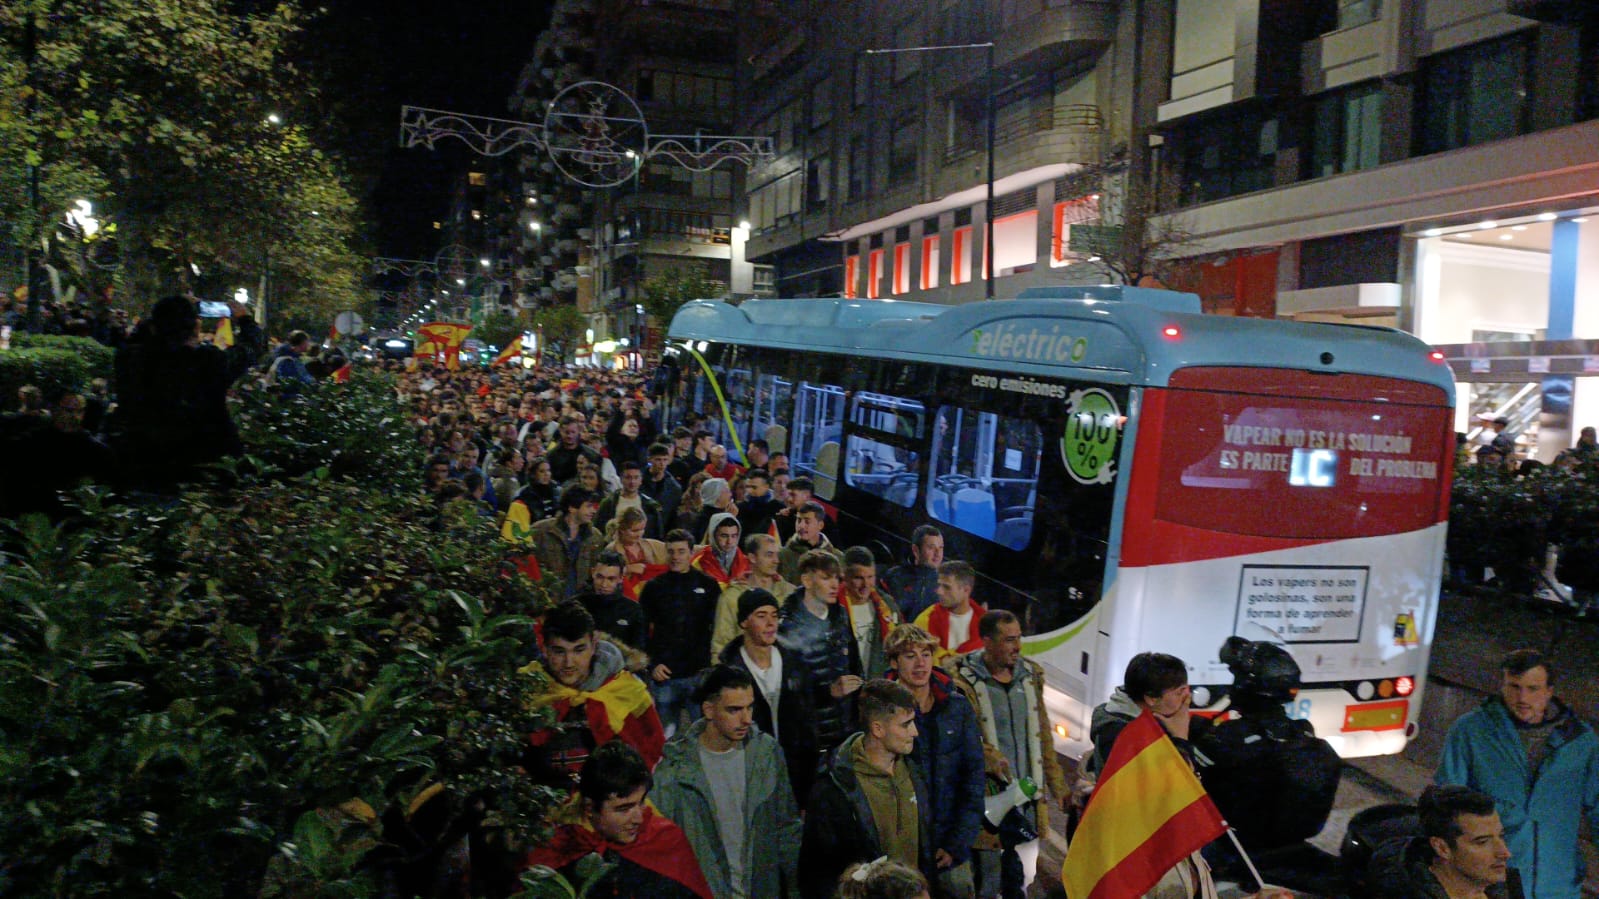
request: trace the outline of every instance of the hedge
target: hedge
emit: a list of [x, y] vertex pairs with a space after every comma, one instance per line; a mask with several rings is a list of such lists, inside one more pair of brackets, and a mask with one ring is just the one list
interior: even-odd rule
[[39, 335], [21, 333], [12, 335], [11, 349], [0, 352], [0, 411], [14, 411], [18, 408], [17, 389], [31, 384], [40, 388], [49, 402], [66, 392], [82, 392], [92, 378], [113, 378], [115, 350], [90, 338], [58, 335]]

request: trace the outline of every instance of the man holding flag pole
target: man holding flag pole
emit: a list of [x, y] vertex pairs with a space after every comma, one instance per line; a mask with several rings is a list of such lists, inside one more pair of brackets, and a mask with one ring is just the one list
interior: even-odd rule
[[1191, 744], [1191, 699], [1184, 662], [1162, 653], [1140, 653], [1130, 661], [1123, 682], [1110, 701], [1095, 710], [1092, 729], [1094, 752], [1085, 762], [1098, 781], [1067, 852], [1061, 880], [1069, 899], [1131, 899], [1146, 895], [1163, 899], [1215, 899], [1218, 891], [1199, 849], [1224, 834], [1229, 835], [1263, 896], [1269, 890], [1195, 774]]

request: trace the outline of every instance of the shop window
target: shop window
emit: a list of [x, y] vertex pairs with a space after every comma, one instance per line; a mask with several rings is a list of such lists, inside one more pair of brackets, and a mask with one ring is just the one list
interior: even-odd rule
[[893, 295], [902, 295], [910, 291], [910, 245], [903, 243], [895, 245], [893, 249], [893, 279], [891, 291]]
[[884, 261], [884, 251], [880, 249], [871, 249], [868, 255], [866, 299], [879, 299], [881, 295], [881, 289]]
[[914, 400], [863, 391], [855, 394], [851, 420], [860, 433], [852, 433], [846, 444], [844, 475], [846, 484], [906, 508], [915, 507], [918, 494], [919, 455], [905, 444], [920, 440], [926, 411], [921, 403]]
[[1071, 230], [1073, 226], [1092, 223], [1099, 221], [1098, 193], [1053, 205], [1050, 263], [1053, 268], [1068, 265], [1072, 261], [1071, 242]]
[[859, 268], [859, 255], [850, 255], [845, 257], [843, 294], [844, 298], [856, 298], [859, 294], [858, 282]]
[[936, 234], [923, 238], [920, 277], [920, 288], [924, 290], [933, 289], [939, 287], [940, 243], [940, 237]]
[[969, 225], [955, 228], [952, 235], [950, 284], [954, 286], [971, 282], [970, 250], [973, 228]]
[[[995, 219], [994, 225], [993, 252], [995, 256], [994, 270], [1002, 277], [1028, 270], [1037, 263], [1037, 210], [1029, 210]], [[987, 244], [985, 242], [985, 276], [988, 270], [986, 263]]]
[[940, 408], [933, 430], [930, 476], [925, 508], [931, 517], [971, 534], [1016, 549], [1024, 549], [1031, 540], [1043, 440], [1039, 426], [1030, 420], [948, 406]]

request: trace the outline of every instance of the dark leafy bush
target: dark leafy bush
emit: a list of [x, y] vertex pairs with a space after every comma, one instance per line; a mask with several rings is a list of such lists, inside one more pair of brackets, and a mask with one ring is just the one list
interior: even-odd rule
[[43, 335], [27, 333], [17, 333], [12, 336], [12, 346], [17, 348], [40, 349], [46, 348], [68, 350], [83, 358], [89, 378], [104, 378], [108, 380], [113, 377], [115, 350], [91, 338], [65, 335]]
[[[113, 508], [86, 494], [83, 520], [58, 528], [36, 517], [15, 523], [11, 556], [0, 568], [0, 804], [0, 896], [387, 896], [420, 892], [466, 837], [510, 857], [539, 835], [553, 796], [518, 773], [527, 733], [542, 722], [527, 700], [538, 684], [517, 670], [532, 653], [533, 618], [547, 602], [537, 587], [502, 564], [502, 547], [490, 529], [441, 515], [418, 491], [390, 491], [409, 443], [379, 425], [381, 384], [375, 380], [297, 400], [246, 399], [251, 409], [304, 408], [320, 422], [316, 402], [329, 398], [359, 420], [326, 444], [304, 441], [284, 457], [322, 461], [348, 475], [242, 482], [226, 493], [189, 493], [173, 508]], [[358, 431], [375, 445], [357, 453], [350, 442]], [[417, 797], [434, 797], [412, 816]]]
[[83, 356], [69, 349], [45, 347], [41, 348], [11, 349], [0, 353], [0, 410], [13, 411], [17, 408], [17, 391], [21, 386], [34, 385], [40, 388], [48, 401], [67, 391], [82, 391], [90, 378], [89, 369]]
[[420, 486], [422, 460], [394, 393], [392, 380], [378, 371], [358, 370], [347, 383], [323, 382], [291, 391], [246, 380], [235, 393], [232, 411], [248, 453], [290, 477], [325, 469], [337, 477], [363, 480], [377, 487], [413, 492]]
[[1560, 547], [1560, 580], [1569, 586], [1599, 590], [1599, 571], [1589, 572], [1599, 554], [1599, 467], [1586, 463], [1573, 467], [1541, 466], [1521, 476], [1499, 466], [1468, 466], [1457, 471], [1452, 488], [1447, 548], [1451, 568], [1468, 573], [1468, 583], [1475, 583], [1485, 567], [1494, 570], [1493, 589], [1523, 598], [1539, 587], [1539, 572], [1545, 565], [1548, 546]]

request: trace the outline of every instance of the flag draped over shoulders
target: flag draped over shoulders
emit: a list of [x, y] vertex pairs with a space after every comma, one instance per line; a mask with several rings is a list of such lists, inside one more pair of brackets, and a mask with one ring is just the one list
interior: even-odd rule
[[1061, 879], [1070, 899], [1132, 899], [1148, 892], [1171, 867], [1226, 831], [1225, 821], [1192, 770], [1153, 715], [1146, 710], [1120, 732], [1065, 858]]

